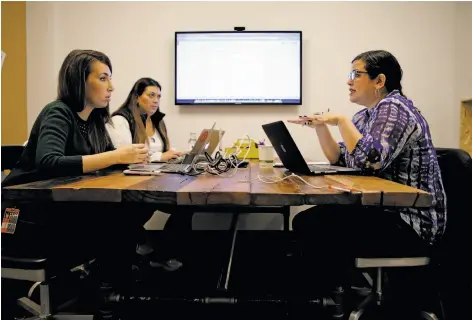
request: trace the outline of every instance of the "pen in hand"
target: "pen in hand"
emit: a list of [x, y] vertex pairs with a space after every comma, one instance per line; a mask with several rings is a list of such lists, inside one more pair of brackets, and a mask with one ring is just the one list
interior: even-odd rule
[[[324, 114], [324, 112], [315, 112], [314, 115], [317, 115]], [[331, 112], [330, 111], [330, 108], [328, 108], [326, 112], [327, 113]]]

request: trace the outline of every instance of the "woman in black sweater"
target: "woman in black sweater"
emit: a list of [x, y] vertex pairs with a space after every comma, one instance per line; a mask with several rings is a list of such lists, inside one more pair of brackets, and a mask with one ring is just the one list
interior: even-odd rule
[[34, 124], [27, 144], [18, 164], [1, 184], [7, 186], [52, 178], [58, 176], [83, 174], [106, 168], [118, 164], [126, 164], [144, 162], [148, 160], [148, 151], [144, 144], [129, 144], [115, 150], [105, 128], [105, 124], [109, 118], [109, 103], [113, 89], [111, 81], [111, 63], [107, 56], [100, 52], [88, 50], [74, 50], [65, 58], [59, 73], [58, 97], [56, 101], [49, 103], [40, 113]]
[[[73, 50], [65, 59], [59, 72], [58, 95], [57, 100], [46, 105], [34, 123], [28, 142], [16, 166], [2, 183], [2, 187], [20, 184], [63, 176], [75, 176], [94, 172], [114, 165], [146, 162], [148, 158], [148, 148], [143, 144], [131, 144], [115, 149], [112, 144], [104, 125], [109, 119], [109, 103], [113, 90], [111, 81], [112, 67], [109, 58], [103, 53], [90, 50]], [[39, 203], [35, 202], [7, 203], [2, 202], [2, 207], [13, 205], [20, 209], [18, 225], [14, 234], [2, 234], [2, 251], [9, 246], [13, 247], [16, 253], [22, 250], [44, 253], [48, 256], [73, 256], [78, 261], [99, 256], [99, 267], [104, 269], [103, 275], [110, 283], [114, 283], [132, 269], [130, 264], [136, 245], [135, 239], [141, 231], [143, 225], [151, 216], [153, 212], [133, 212], [134, 219], [127, 218], [132, 208], [122, 204], [102, 204], [90, 202]]]

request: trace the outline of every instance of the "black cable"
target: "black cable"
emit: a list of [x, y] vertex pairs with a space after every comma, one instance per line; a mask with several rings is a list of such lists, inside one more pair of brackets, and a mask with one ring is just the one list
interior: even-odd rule
[[214, 174], [221, 174], [226, 172], [230, 170], [232, 166], [234, 166], [232, 161], [235, 159], [234, 154], [227, 158], [224, 158], [219, 151], [217, 151], [214, 160], [211, 156], [211, 155], [206, 152], [205, 151], [205, 155], [208, 161], [208, 166], [214, 170], [218, 172], [219, 173], [216, 173], [209, 171], [209, 173]]

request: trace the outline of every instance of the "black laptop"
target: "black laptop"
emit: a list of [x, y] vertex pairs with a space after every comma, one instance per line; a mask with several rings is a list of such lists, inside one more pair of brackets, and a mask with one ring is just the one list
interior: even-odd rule
[[330, 165], [330, 164], [322, 165], [324, 164], [308, 165], [300, 152], [296, 144], [283, 121], [272, 122], [261, 126], [268, 137], [278, 156], [282, 162], [285, 168], [291, 172], [306, 175], [344, 174], [349, 175], [361, 174], [361, 169], [356, 169]]

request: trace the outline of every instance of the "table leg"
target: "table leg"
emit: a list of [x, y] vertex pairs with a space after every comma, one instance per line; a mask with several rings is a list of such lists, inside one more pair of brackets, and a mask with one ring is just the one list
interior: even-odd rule
[[219, 290], [227, 291], [228, 289], [233, 258], [237, 234], [237, 226], [239, 215], [239, 213], [233, 213], [230, 229], [231, 232], [232, 230], [232, 236], [230, 252], [227, 267], [223, 267], [217, 286]]
[[289, 233], [290, 231], [290, 206], [284, 206], [282, 207], [283, 221], [283, 228], [284, 232]]

